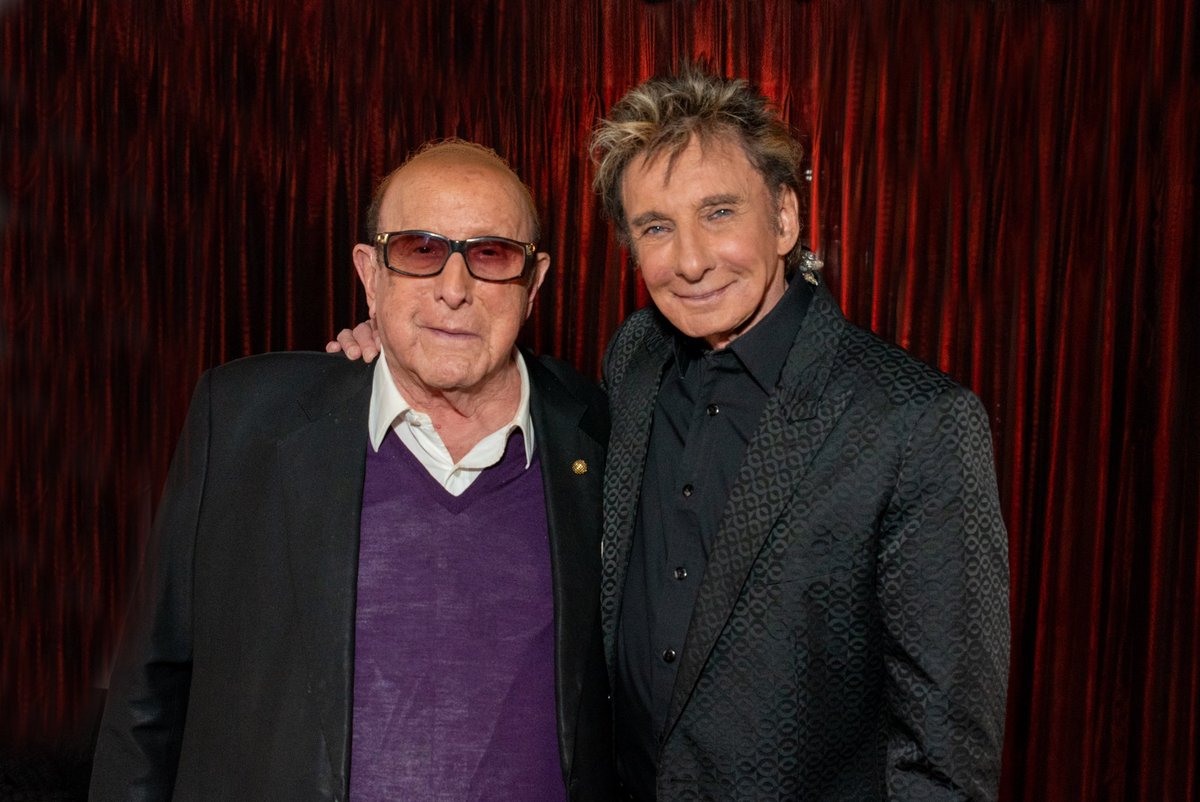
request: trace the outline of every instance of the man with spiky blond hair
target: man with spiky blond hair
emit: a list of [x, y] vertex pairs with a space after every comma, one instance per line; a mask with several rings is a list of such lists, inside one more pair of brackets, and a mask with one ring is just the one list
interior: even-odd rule
[[602, 620], [615, 709], [618, 770], [634, 799], [987, 800], [996, 796], [1002, 745], [1009, 642], [1007, 539], [999, 511], [987, 417], [977, 398], [944, 375], [846, 321], [800, 245], [801, 200], [800, 147], [766, 99], [746, 84], [688, 66], [675, 75], [642, 83], [619, 101], [594, 133], [595, 185], [654, 302], [625, 322], [609, 345], [604, 369], [613, 420], [605, 482]]

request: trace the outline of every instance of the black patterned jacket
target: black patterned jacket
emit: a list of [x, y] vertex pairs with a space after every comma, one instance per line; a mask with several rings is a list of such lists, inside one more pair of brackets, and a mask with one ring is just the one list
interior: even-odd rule
[[[1007, 536], [1000, 515], [987, 415], [976, 397], [942, 374], [845, 320], [826, 287], [819, 286], [743, 460], [715, 537], [682, 653], [658, 762], [658, 799], [942, 800], [995, 798], [1001, 761], [1009, 647]], [[606, 657], [613, 678], [615, 634], [657, 391], [670, 353], [671, 327], [655, 310], [635, 313], [617, 332], [606, 356], [605, 373], [613, 420], [605, 485], [602, 610]]]

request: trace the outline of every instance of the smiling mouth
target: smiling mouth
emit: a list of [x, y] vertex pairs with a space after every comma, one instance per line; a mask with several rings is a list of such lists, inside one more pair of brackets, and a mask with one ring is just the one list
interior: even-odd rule
[[713, 290], [701, 293], [681, 294], [675, 293], [676, 298], [681, 302], [687, 304], [702, 304], [710, 302], [719, 297], [729, 288], [730, 284], [727, 284]]
[[425, 330], [435, 336], [458, 340], [472, 339], [476, 336], [473, 332], [465, 330], [460, 330], [448, 329], [436, 326], [424, 326]]

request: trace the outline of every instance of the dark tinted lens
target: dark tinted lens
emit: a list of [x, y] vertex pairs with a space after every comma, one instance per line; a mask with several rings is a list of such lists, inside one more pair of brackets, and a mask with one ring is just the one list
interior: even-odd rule
[[471, 272], [480, 278], [494, 280], [505, 280], [519, 277], [522, 273], [526, 258], [524, 248], [518, 243], [502, 239], [481, 238], [470, 243], [466, 248], [466, 256]]
[[424, 233], [403, 233], [389, 237], [387, 249], [388, 264], [407, 273], [418, 275], [430, 275], [438, 272], [446, 261], [450, 246], [445, 240]]

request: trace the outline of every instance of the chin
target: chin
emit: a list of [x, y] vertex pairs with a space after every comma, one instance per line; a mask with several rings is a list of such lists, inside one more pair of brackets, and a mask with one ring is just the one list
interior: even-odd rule
[[425, 383], [429, 386], [441, 390], [454, 390], [470, 388], [480, 382], [482, 377], [472, 371], [448, 369], [432, 371]]
[[[724, 338], [737, 331], [737, 325], [734, 320], [724, 320], [716, 316], [697, 316], [693, 315], [684, 319], [679, 323], [671, 321], [682, 334], [695, 339], [706, 340], [714, 338]], [[670, 321], [670, 315], [667, 316]]]

